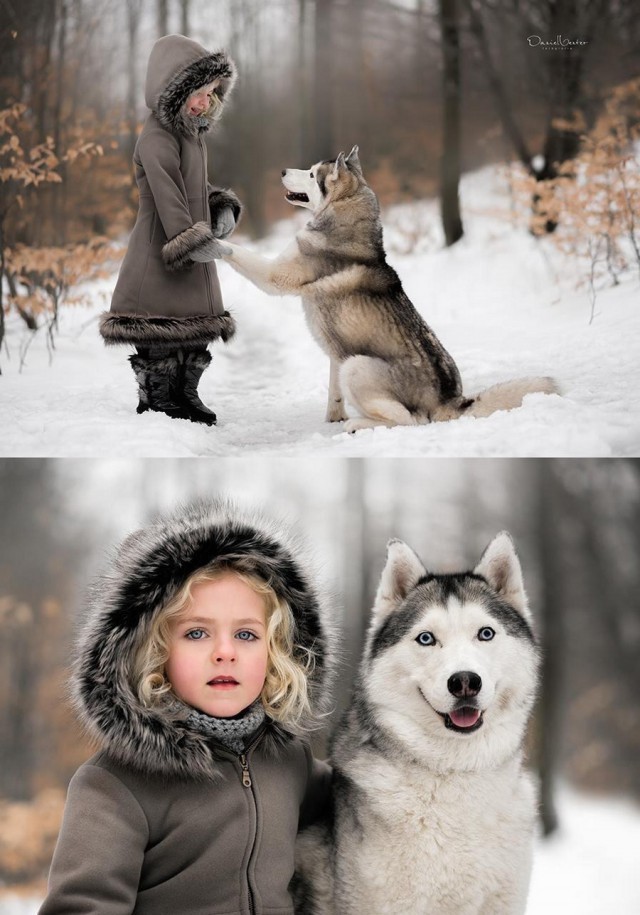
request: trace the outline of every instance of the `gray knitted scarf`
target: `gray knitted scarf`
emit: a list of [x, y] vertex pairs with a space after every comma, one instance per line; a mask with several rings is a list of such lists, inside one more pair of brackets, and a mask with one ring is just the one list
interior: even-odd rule
[[185, 722], [194, 730], [217, 741], [226, 748], [240, 755], [244, 752], [250, 739], [263, 723], [266, 717], [262, 702], [258, 698], [254, 703], [237, 716], [228, 718], [221, 718], [210, 716], [196, 710], [192, 710]]

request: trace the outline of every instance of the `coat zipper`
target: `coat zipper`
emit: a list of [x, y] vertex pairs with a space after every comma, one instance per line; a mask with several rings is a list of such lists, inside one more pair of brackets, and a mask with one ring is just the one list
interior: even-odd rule
[[242, 780], [243, 786], [248, 788], [252, 787], [252, 781], [251, 781], [249, 769], [245, 754], [240, 755], [240, 760], [242, 768]]
[[[207, 209], [209, 209], [207, 185], [207, 172], [206, 151], [204, 142], [201, 136], [199, 136], [198, 141], [201, 152], [203, 168], [203, 191]], [[207, 278], [207, 294], [209, 309], [209, 311], [212, 315], [214, 311], [211, 290], [211, 280], [209, 264], [205, 263], [204, 265]]]
[[[255, 811], [256, 821], [252, 847], [250, 852], [248, 864], [250, 863], [255, 850], [258, 828], [258, 810], [246, 753], [239, 755], [239, 760], [241, 765], [242, 781], [243, 786], [251, 791]], [[249, 910], [252, 915], [255, 911], [255, 903], [249, 880], [248, 870], [247, 873], [247, 880], [248, 894]], [[252, 749], [262, 735], [262, 731], [260, 734], [247, 750]]]

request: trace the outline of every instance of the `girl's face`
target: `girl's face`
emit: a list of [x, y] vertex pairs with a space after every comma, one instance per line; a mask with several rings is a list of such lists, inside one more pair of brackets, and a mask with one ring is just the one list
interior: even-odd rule
[[184, 106], [187, 113], [191, 116], [196, 116], [204, 114], [210, 107], [214, 91], [220, 83], [220, 79], [216, 79], [211, 83], [191, 93], [187, 99]]
[[179, 620], [172, 627], [168, 661], [165, 666], [165, 673], [176, 695], [186, 703], [200, 711], [215, 717], [229, 717], [239, 714], [256, 700], [262, 691], [267, 671], [266, 612], [263, 598], [236, 575], [230, 572], [214, 580], [195, 584], [191, 590], [191, 602]]

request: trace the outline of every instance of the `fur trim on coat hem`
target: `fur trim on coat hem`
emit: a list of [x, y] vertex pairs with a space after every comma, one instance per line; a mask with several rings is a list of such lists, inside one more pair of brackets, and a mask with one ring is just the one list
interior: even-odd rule
[[227, 342], [235, 334], [235, 319], [226, 311], [219, 315], [195, 315], [184, 317], [151, 316], [128, 313], [105, 312], [101, 317], [99, 331], [106, 345], [138, 345], [142, 346], [166, 343], [179, 346], [193, 344], [204, 345], [217, 339]]
[[194, 224], [166, 242], [162, 248], [162, 256], [165, 266], [169, 271], [176, 272], [194, 267], [194, 261], [190, 258], [191, 253], [201, 248], [214, 239], [211, 229], [207, 222], [202, 221]]

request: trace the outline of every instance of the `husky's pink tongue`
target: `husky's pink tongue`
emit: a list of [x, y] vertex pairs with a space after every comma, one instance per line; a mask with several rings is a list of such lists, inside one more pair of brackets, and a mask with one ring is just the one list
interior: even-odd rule
[[480, 716], [480, 710], [472, 707], [463, 707], [449, 713], [449, 716], [452, 722], [458, 727], [464, 728], [471, 727], [476, 724]]

